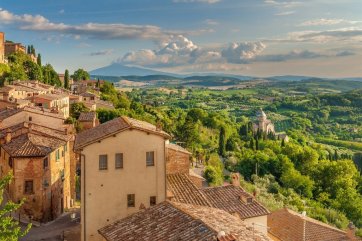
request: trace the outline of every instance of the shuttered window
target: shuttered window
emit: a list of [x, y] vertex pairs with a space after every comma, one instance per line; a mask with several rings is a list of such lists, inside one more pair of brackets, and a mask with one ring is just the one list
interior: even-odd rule
[[116, 153], [115, 156], [115, 169], [122, 169], [123, 167], [123, 153]]
[[127, 197], [127, 206], [130, 207], [135, 207], [135, 194], [128, 194]]
[[107, 155], [99, 155], [99, 170], [107, 170], [108, 168], [108, 160]]
[[150, 152], [146, 152], [146, 166], [154, 166], [154, 152], [152, 151]]

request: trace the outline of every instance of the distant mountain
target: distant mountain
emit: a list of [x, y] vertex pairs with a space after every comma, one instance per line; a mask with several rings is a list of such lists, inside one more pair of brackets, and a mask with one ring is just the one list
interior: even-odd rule
[[90, 71], [90, 75], [105, 76], [140, 76], [157, 75], [161, 75], [180, 76], [176, 74], [163, 72], [149, 69], [145, 68], [128, 66], [120, 64], [121, 63], [113, 63], [113, 64], [100, 68]]
[[307, 79], [310, 79], [314, 77], [304, 76], [299, 76], [289, 75], [285, 75], [283, 76], [276, 76], [268, 77], [265, 79], [276, 81], [299, 81]]

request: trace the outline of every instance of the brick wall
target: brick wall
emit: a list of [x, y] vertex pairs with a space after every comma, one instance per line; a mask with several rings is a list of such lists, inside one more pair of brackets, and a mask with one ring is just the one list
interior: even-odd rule
[[190, 161], [190, 154], [183, 152], [167, 148], [167, 153], [166, 170], [166, 174], [183, 173], [187, 174], [189, 173]]

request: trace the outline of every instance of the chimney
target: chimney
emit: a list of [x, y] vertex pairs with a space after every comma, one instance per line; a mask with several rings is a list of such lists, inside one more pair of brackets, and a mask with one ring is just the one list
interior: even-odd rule
[[11, 142], [12, 136], [11, 132], [9, 130], [6, 134], [5, 139], [5, 143], [7, 143]]
[[351, 221], [348, 226], [348, 229], [346, 230], [346, 234], [348, 238], [352, 240], [356, 240], [355, 231], [356, 231], [355, 228], [354, 224]]
[[231, 184], [236, 187], [240, 187], [240, 174], [238, 173], [231, 173]]
[[162, 126], [161, 122], [157, 122], [156, 127], [156, 131], [162, 131]]
[[236, 237], [232, 234], [227, 234], [223, 231], [220, 231], [217, 235], [217, 241], [236, 241]]
[[253, 203], [253, 197], [246, 194], [242, 195], [242, 193], [239, 197], [240, 201], [244, 203], [245, 204], [249, 204]]

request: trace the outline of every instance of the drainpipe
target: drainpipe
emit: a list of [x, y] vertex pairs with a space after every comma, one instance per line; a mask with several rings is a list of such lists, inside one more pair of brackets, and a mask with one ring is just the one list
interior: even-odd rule
[[[86, 156], [80, 152], [81, 169], [81, 178], [80, 180], [82, 184], [83, 188], [83, 201], [81, 197], [81, 204], [83, 207], [83, 218], [81, 218], [81, 220], [83, 228], [83, 235], [84, 233], [83, 241], [87, 240], [86, 239], [86, 184], [85, 186], [86, 182], [86, 166], [85, 159], [86, 161]], [[82, 168], [82, 160], [83, 162], [83, 171]], [[83, 175], [84, 178], [82, 178]]]

